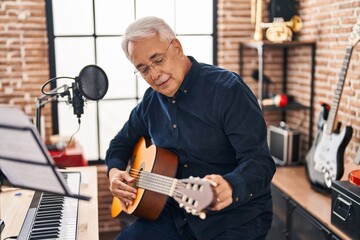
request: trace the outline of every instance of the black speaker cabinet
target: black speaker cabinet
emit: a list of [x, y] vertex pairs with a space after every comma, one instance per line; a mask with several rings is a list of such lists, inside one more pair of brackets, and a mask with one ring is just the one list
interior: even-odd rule
[[353, 184], [348, 181], [333, 181], [332, 186], [332, 200], [331, 223], [336, 226], [353, 239], [360, 239], [360, 187]]

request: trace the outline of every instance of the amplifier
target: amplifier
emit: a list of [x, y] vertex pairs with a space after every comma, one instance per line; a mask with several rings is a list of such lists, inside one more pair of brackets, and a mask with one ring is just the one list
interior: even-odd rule
[[276, 164], [281, 165], [293, 165], [301, 163], [300, 157], [301, 141], [299, 132], [288, 128], [286, 124], [282, 122], [279, 126], [270, 126], [269, 128], [268, 139], [270, 151], [273, 158]]
[[332, 204], [331, 215], [331, 223], [340, 229], [352, 239], [360, 239], [360, 227], [359, 229], [360, 221], [360, 187], [347, 181], [333, 181], [331, 189], [331, 199]]

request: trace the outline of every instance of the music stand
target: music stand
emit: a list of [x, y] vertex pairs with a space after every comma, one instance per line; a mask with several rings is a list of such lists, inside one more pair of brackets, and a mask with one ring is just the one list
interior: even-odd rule
[[85, 200], [90, 200], [91, 197], [74, 194], [69, 189], [63, 176], [58, 170], [45, 145], [40, 139], [38, 131], [25, 114], [18, 108], [6, 105], [0, 105], [0, 169], [7, 179], [13, 186], [28, 189], [52, 193]]

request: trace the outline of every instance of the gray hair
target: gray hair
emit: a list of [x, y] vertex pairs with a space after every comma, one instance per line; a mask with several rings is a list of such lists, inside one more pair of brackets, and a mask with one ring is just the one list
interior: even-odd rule
[[175, 38], [176, 36], [174, 32], [166, 22], [159, 18], [150, 16], [148, 17], [144, 17], [137, 20], [130, 24], [126, 30], [122, 42], [122, 47], [125, 54], [128, 59], [129, 59], [128, 45], [130, 41], [135, 41], [143, 39], [148, 39], [153, 37], [157, 34], [159, 34], [160, 39], [169, 42]]

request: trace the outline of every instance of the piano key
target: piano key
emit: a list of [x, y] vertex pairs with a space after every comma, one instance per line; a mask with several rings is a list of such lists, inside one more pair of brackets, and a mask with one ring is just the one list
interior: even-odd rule
[[[42, 193], [36, 192], [34, 196], [18, 238], [19, 240], [28, 239], [40, 240], [41, 239], [77, 239], [77, 229], [78, 207], [78, 199], [56, 195], [51, 193]], [[73, 193], [78, 194], [80, 187], [80, 173], [67, 173], [66, 176], [67, 182], [70, 189]]]

